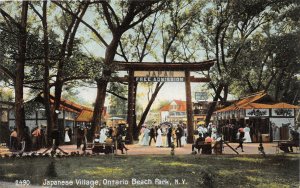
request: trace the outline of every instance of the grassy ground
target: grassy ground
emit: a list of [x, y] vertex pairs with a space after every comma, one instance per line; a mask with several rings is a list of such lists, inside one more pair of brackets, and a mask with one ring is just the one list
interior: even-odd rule
[[[17, 159], [0, 159], [0, 180], [13, 182], [16, 180], [30, 180], [31, 184], [41, 185], [44, 179], [61, 180], [72, 180], [75, 184], [76, 179], [97, 180], [101, 183], [101, 187], [105, 187], [106, 180], [120, 180], [127, 180], [130, 185], [126, 186], [123, 185], [118, 187], [132, 187], [132, 179], [147, 180], [143, 182], [151, 185], [143, 185], [143, 187], [162, 187], [156, 179], [170, 181], [164, 187], [267, 187], [299, 187], [299, 155], [271, 156], [264, 158], [260, 156], [202, 156], [196, 155], [174, 156], [118, 156], [101, 156], [85, 157], [51, 158], [41, 158], [29, 159], [25, 158]], [[176, 184], [176, 178], [180, 183], [183, 178], [185, 180], [185, 184]], [[90, 187], [88, 186], [75, 186], [78, 187]]]

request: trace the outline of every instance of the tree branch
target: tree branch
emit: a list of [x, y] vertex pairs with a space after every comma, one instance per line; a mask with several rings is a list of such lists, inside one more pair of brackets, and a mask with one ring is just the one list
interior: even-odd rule
[[110, 13], [109, 12], [107, 2], [102, 2], [101, 4], [103, 8], [104, 12], [104, 15], [108, 24], [109, 28], [113, 34], [115, 32], [116, 26], [113, 24]]
[[110, 4], [106, 2], [107, 7], [109, 8], [112, 13], [112, 14], [114, 17], [116, 21], [118, 27], [119, 25], [120, 27], [120, 23], [118, 17], [113, 9], [110, 5]]
[[68, 49], [67, 52], [68, 52], [68, 56], [71, 56], [72, 54], [74, 44], [74, 40], [77, 30], [82, 19], [89, 5], [89, 3], [85, 3], [84, 6], [83, 10], [82, 10], [80, 15], [79, 18], [78, 20], [77, 18], [73, 31], [71, 33], [69, 41]]
[[106, 90], [106, 92], [111, 94], [123, 100], [128, 100], [128, 99], [118, 94], [111, 90]]
[[122, 55], [120, 56], [123, 57], [126, 62], [128, 62], [128, 59], [125, 54], [124, 48], [123, 48], [121, 40], [120, 40], [119, 44]]
[[43, 20], [43, 16], [38, 12], [31, 2], [29, 2], [29, 4], [31, 8], [37, 15], [41, 20]]
[[95, 29], [89, 24], [82, 19], [81, 19], [75, 14], [64, 7], [57, 2], [53, 1], [51, 2], [53, 3], [60, 7], [60, 8], [73, 16], [74, 16], [78, 19], [88, 28], [92, 31], [103, 44], [106, 48], [108, 45], [108, 44], [104, 39], [97, 31], [96, 29]]
[[20, 29], [21, 31], [22, 28], [20, 24], [7, 13], [1, 8], [0, 7], [0, 12], [4, 18], [8, 18], [14, 25], [18, 27], [18, 29]]
[[2, 72], [9, 77], [15, 81], [16, 77], [11, 71], [2, 65], [0, 63], [0, 71]]

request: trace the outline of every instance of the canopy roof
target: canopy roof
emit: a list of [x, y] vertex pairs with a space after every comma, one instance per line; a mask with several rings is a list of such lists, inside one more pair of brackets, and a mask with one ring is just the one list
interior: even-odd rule
[[268, 96], [267, 93], [263, 92], [254, 93], [256, 94], [247, 97], [236, 102], [230, 106], [224, 108], [216, 111], [217, 113], [229, 111], [233, 111], [243, 109], [279, 109], [277, 108], [286, 109], [299, 109], [300, 107], [286, 103], [280, 102], [282, 103], [273, 103], [267, 104], [263, 103], [259, 103], [263, 98]]
[[[66, 99], [61, 98], [60, 106], [60, 110], [65, 110], [67, 111], [76, 113], [77, 115], [76, 121], [79, 122], [90, 122], [92, 121], [93, 113], [93, 109], [89, 107], [85, 106], [82, 105]], [[50, 100], [51, 104], [54, 104], [54, 96], [52, 95], [50, 95]], [[105, 117], [106, 111], [106, 107], [105, 106], [102, 113]], [[42, 94], [38, 96], [43, 98], [43, 94]]]
[[76, 119], [76, 121], [81, 122], [88, 122], [92, 121], [93, 113], [93, 111], [87, 110], [82, 110], [81, 112]]

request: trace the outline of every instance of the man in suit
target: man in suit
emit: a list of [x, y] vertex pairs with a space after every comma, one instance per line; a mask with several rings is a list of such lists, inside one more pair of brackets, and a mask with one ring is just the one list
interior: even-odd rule
[[149, 137], [150, 135], [149, 146], [151, 146], [151, 142], [153, 138], [155, 143], [156, 141], [156, 137], [155, 139], [156, 135], [156, 131], [154, 127], [152, 126], [150, 130]]
[[167, 132], [167, 135], [168, 147], [171, 147], [171, 142], [172, 132], [172, 128], [170, 124]]
[[177, 125], [176, 134], [176, 139], [177, 147], [181, 147], [181, 138], [183, 135], [183, 130], [180, 124]]

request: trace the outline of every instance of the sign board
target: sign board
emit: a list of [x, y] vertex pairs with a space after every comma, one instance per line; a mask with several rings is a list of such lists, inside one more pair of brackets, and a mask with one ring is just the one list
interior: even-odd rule
[[246, 116], [251, 117], [261, 117], [263, 116], [268, 117], [269, 115], [269, 109], [246, 109]]
[[277, 116], [292, 117], [294, 116], [294, 109], [272, 109], [272, 116], [276, 117]]
[[142, 82], [184, 82], [185, 80], [185, 75], [184, 71], [134, 71], [134, 73], [135, 81]]
[[290, 127], [294, 127], [295, 123], [295, 119], [293, 118], [270, 118], [270, 121], [272, 125], [279, 127], [283, 127], [285, 126]]
[[195, 92], [195, 100], [198, 101], [206, 101], [208, 98], [208, 93], [206, 92]]

